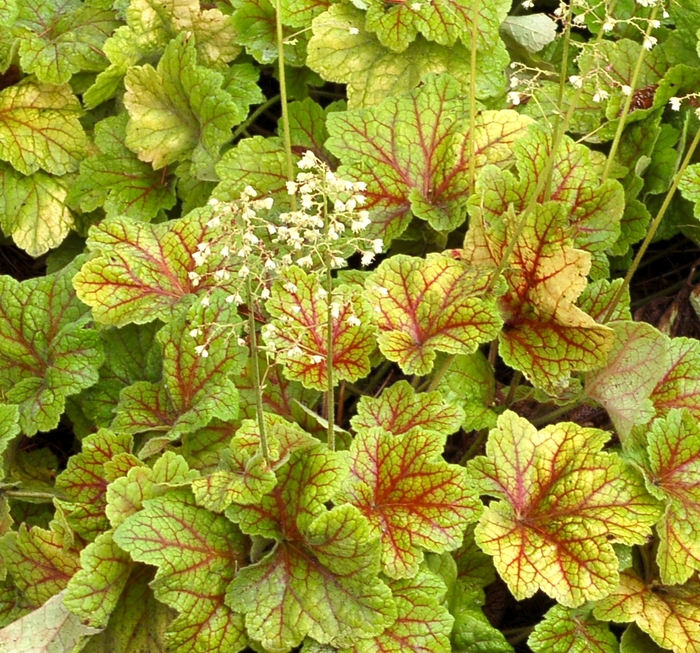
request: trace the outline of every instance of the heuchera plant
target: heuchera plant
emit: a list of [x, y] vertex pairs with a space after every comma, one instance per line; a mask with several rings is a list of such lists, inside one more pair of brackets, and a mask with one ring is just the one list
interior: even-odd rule
[[695, 0], [417, 0], [219, 0], [7, 0], [0, 8], [0, 224], [3, 251], [41, 259], [46, 273], [0, 277], [0, 653], [508, 653], [609, 653], [700, 652], [700, 343], [662, 324], [632, 320], [629, 283], [653, 240], [682, 234], [699, 243], [700, 193], [700, 4]]

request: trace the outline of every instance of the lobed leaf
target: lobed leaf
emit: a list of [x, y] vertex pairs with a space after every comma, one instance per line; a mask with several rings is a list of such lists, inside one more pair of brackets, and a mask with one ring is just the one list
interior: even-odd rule
[[18, 172], [29, 176], [40, 168], [52, 174], [61, 175], [76, 170], [83, 156], [88, 140], [79, 121], [83, 109], [68, 84], [58, 85], [41, 84], [29, 77], [18, 84], [0, 91], [0, 159], [9, 162]]
[[103, 357], [98, 334], [92, 329], [86, 328], [87, 308], [77, 298], [71, 284], [71, 278], [80, 264], [80, 259], [76, 262], [54, 274], [19, 282], [7, 276], [0, 277], [0, 366], [4, 371], [0, 378], [0, 391], [4, 392], [5, 401], [19, 406], [21, 427], [25, 434], [30, 435], [55, 428], [65, 407], [66, 398], [94, 384], [98, 378], [97, 371], [102, 362]]
[[221, 75], [197, 64], [194, 44], [183, 35], [172, 41], [165, 49], [156, 69], [149, 65], [130, 67], [126, 74], [124, 102], [130, 117], [126, 130], [125, 145], [136, 152], [141, 160], [151, 163], [157, 170], [180, 159], [191, 157], [196, 171], [201, 171], [213, 167], [218, 160], [220, 147], [230, 140], [232, 127], [244, 119], [248, 109], [237, 105], [231, 96], [221, 88], [223, 80]]
[[41, 82], [58, 85], [68, 82], [74, 74], [83, 71], [101, 71], [106, 65], [101, 49], [107, 38], [120, 24], [112, 10], [74, 0], [65, 3], [58, 0], [32, 0], [28, 2], [19, 3], [19, 13], [13, 29], [18, 39], [18, 52], [22, 70], [26, 73], [34, 73]]
[[700, 570], [700, 428], [695, 417], [687, 410], [672, 409], [665, 417], [654, 420], [647, 433], [648, 444], [646, 456], [634, 455], [636, 460], [644, 470], [650, 492], [665, 503], [666, 511], [657, 526], [659, 541], [657, 557], [661, 580], [666, 585], [685, 583], [694, 572]]
[[404, 373], [426, 375], [432, 370], [437, 350], [452, 354], [466, 354], [474, 352], [480, 343], [492, 340], [497, 334], [502, 324], [496, 310], [494, 297], [482, 298], [488, 282], [488, 275], [444, 255], [433, 253], [422, 259], [401, 255], [396, 255], [382, 262], [367, 282], [366, 293], [375, 310], [380, 333], [378, 343], [381, 351], [388, 359], [399, 363]]
[[416, 575], [425, 550], [439, 553], [460, 547], [466, 525], [477, 518], [482, 508], [477, 496], [469, 486], [462, 466], [448, 464], [442, 458], [445, 436], [420, 429], [396, 437], [378, 428], [359, 432], [349, 450], [350, 473], [343, 486], [342, 495], [348, 502], [358, 507], [369, 521], [372, 532], [380, 537], [383, 572], [393, 578], [410, 578]]
[[[602, 366], [614, 341], [614, 333], [610, 328], [598, 324], [574, 304], [586, 285], [586, 276], [590, 268], [590, 254], [572, 247], [566, 235], [567, 220], [563, 204], [554, 202], [536, 205], [526, 217], [522, 230], [513, 248], [509, 264], [504, 273], [508, 289], [498, 302], [505, 326], [499, 337], [499, 353], [507, 364], [522, 372], [538, 387], [548, 388], [556, 394], [556, 388], [568, 385], [570, 372], [591, 370]], [[473, 213], [462, 256], [469, 264], [496, 268], [505, 255], [519, 218], [511, 213], [495, 216], [489, 222], [474, 201], [472, 208]]]
[[58, 503], [67, 511], [67, 521], [76, 532], [89, 540], [93, 540], [102, 532], [110, 528], [105, 513], [107, 488], [110, 480], [127, 473], [129, 468], [138, 463], [130, 456], [133, 443], [131, 436], [123, 433], [115, 433], [102, 428], [98, 433], [87, 435], [82, 442], [82, 451], [70, 458], [65, 469], [56, 479], [56, 488], [65, 498]]
[[241, 426], [231, 440], [227, 456], [222, 462], [221, 469], [206, 477], [194, 480], [191, 485], [197, 503], [216, 512], [223, 512], [231, 503], [246, 504], [254, 504], [259, 502], [263, 496], [271, 491], [276, 483], [275, 471], [288, 461], [291, 454], [294, 450], [307, 447], [318, 442], [299, 427], [278, 415], [264, 413], [264, 423], [271, 466], [266, 464], [260, 452], [260, 436], [258, 423], [253, 420], [244, 420]]
[[351, 647], [340, 649], [341, 653], [413, 653], [419, 651], [429, 651], [433, 653], [449, 653], [451, 649], [449, 638], [454, 620], [441, 600], [445, 595], [445, 584], [439, 576], [422, 567], [413, 579], [388, 580], [397, 609], [397, 620], [384, 630], [382, 634], [374, 638], [360, 639]]
[[633, 571], [624, 571], [620, 577], [620, 582], [616, 589], [594, 607], [594, 614], [598, 619], [619, 622], [634, 622], [660, 646], [678, 653], [696, 653], [700, 639], [700, 585], [696, 579], [683, 585], [671, 586], [644, 583]]
[[[388, 242], [406, 230], [412, 214], [426, 221], [437, 231], [451, 231], [465, 220], [466, 198], [469, 191], [469, 145], [468, 102], [455, 79], [448, 75], [430, 75], [422, 87], [405, 96], [387, 98], [374, 108], [331, 113], [328, 118], [329, 139], [326, 146], [345, 164], [338, 170], [341, 177], [367, 182], [367, 207], [372, 210], [373, 229]], [[513, 111], [483, 111], [476, 117], [474, 138], [475, 168], [478, 173], [487, 163], [506, 165], [513, 161], [512, 150], [514, 141], [524, 133], [529, 121]]]
[[[274, 318], [265, 333], [265, 342], [278, 350], [277, 360], [283, 367], [289, 380], [299, 381], [306, 388], [324, 390], [327, 386], [328, 335], [327, 330], [329, 299], [316, 274], [308, 273], [295, 265], [282, 272], [274, 283], [271, 297], [266, 304], [266, 308]], [[359, 289], [345, 286], [334, 289], [330, 300], [332, 315], [332, 355], [333, 375], [335, 382], [343, 380], [354, 381], [367, 375], [371, 369], [369, 357], [375, 347], [375, 331], [371, 321], [371, 313]]]
[[100, 152], [83, 160], [80, 166], [80, 175], [70, 189], [66, 201], [70, 205], [90, 212], [102, 206], [108, 218], [122, 215], [148, 222], [157, 215], [159, 211], [172, 208], [176, 200], [174, 192], [165, 181], [163, 174], [153, 170], [152, 166], [138, 159], [135, 153], [125, 145], [128, 115], [124, 113], [104, 119], [95, 125], [95, 144]]
[[80, 643], [83, 638], [99, 632], [97, 629], [83, 625], [77, 617], [73, 615], [63, 606], [61, 594], [57, 594], [42, 606], [6, 627], [0, 630], [0, 653], [61, 653], [74, 650]]
[[606, 624], [594, 618], [589, 607], [574, 609], [559, 605], [555, 605], [547, 613], [542, 621], [538, 624], [528, 639], [528, 644], [535, 653], [611, 653], [618, 650], [617, 640]]
[[655, 415], [653, 404], [649, 397], [667, 368], [669, 343], [668, 338], [649, 324], [629, 321], [620, 321], [609, 324], [615, 332], [615, 343], [609, 354], [606, 366], [586, 376], [585, 395], [604, 405], [620, 436], [626, 436], [635, 424], [648, 423]]
[[4, 234], [13, 238], [14, 242], [31, 256], [37, 257], [60, 245], [69, 233], [74, 224], [74, 219], [64, 202], [67, 194], [65, 182], [61, 179], [41, 172], [36, 172], [29, 176], [22, 175], [6, 164], [0, 164], [0, 226]]
[[679, 337], [671, 339], [669, 346], [669, 356], [668, 363], [663, 375], [652, 392], [650, 397], [658, 414], [663, 415], [675, 408], [679, 409], [686, 408], [695, 416], [700, 416], [700, 344], [697, 340]]
[[499, 498], [489, 504], [476, 529], [476, 541], [485, 552], [493, 556], [496, 567], [516, 598], [523, 599], [541, 589], [567, 607], [578, 607], [586, 601], [601, 598], [612, 592], [618, 580], [618, 561], [611, 543], [642, 544], [660, 515], [657, 502], [646, 492], [640, 479], [616, 454], [599, 451], [610, 436], [606, 432], [581, 427], [574, 423], [559, 423], [538, 431], [526, 420], [509, 411], [499, 417], [497, 428], [490, 432], [486, 454], [469, 461], [468, 472], [478, 491]]
[[[455, 77], [465, 92], [469, 87], [470, 67], [470, 49], [459, 43], [449, 47], [428, 41], [420, 36], [403, 52], [395, 53], [381, 43], [376, 35], [365, 28], [365, 13], [350, 5], [334, 4], [328, 10], [314, 19], [312, 23], [313, 34], [308, 45], [307, 65], [326, 80], [346, 84], [349, 105], [351, 109], [374, 105], [391, 96], [399, 96], [412, 90], [430, 73], [448, 73]], [[477, 49], [476, 78], [477, 97], [482, 98], [492, 97], [503, 93], [503, 69], [508, 63], [508, 55], [501, 41], [497, 40], [494, 46]]]
[[[191, 432], [205, 426], [215, 417], [223, 420], [236, 419], [238, 411], [238, 393], [229, 376], [242, 368], [245, 353], [227, 331], [215, 326], [238, 321], [236, 308], [219, 297], [205, 307], [195, 304], [189, 312], [182, 311], [158, 332], [157, 339], [162, 347], [163, 369], [162, 380], [156, 383], [140, 381], [122, 390], [112, 425], [113, 429], [130, 433], [160, 431], [165, 440], [175, 440], [184, 433]], [[205, 357], [195, 352], [196, 340], [190, 335], [193, 324], [203, 324], [202, 337], [211, 353]], [[145, 446], [154, 454], [156, 442], [152, 441]], [[147, 457], [146, 450], [141, 449], [140, 456]]]
[[268, 649], [286, 651], [299, 644], [306, 636], [337, 647], [348, 647], [359, 639], [377, 636], [396, 619], [396, 608], [389, 589], [377, 576], [379, 569], [379, 542], [371, 533], [367, 521], [354, 506], [346, 504], [328, 510], [324, 505], [338, 490], [345, 468], [340, 456], [320, 445], [292, 452], [287, 463], [277, 471], [277, 483], [271, 492], [263, 496], [257, 505], [228, 507], [227, 514], [246, 533], [276, 540], [275, 548], [258, 562], [241, 570], [229, 587], [227, 602], [233, 609], [246, 615], [245, 622], [249, 635]]
[[[188, 295], [205, 293], [215, 286], [222, 286], [210, 274], [221, 266], [222, 259], [217, 248], [218, 240], [209, 238], [210, 232], [207, 224], [213, 217], [212, 208], [205, 207], [193, 211], [181, 219], [154, 225], [147, 224], [120, 217], [104, 220], [90, 229], [86, 246], [95, 253], [82, 267], [73, 281], [78, 297], [92, 308], [95, 320], [115, 326], [122, 326], [129, 323], [143, 324], [157, 319], [170, 320], [175, 306]], [[206, 260], [205, 267], [198, 267], [193, 258], [199, 244], [207, 241], [215, 254]], [[191, 277], [195, 270], [203, 278]]]
[[442, 436], [450, 435], [456, 431], [465, 417], [460, 408], [444, 402], [440, 393], [436, 392], [417, 393], [407, 381], [399, 381], [384, 390], [379, 398], [364, 396], [360, 398], [355, 416], [350, 421], [356, 432], [362, 433], [374, 428], [380, 429], [385, 433], [395, 435], [412, 434], [419, 430], [425, 432], [433, 432]]
[[246, 563], [243, 539], [239, 530], [225, 518], [196, 506], [188, 490], [183, 489], [146, 501], [144, 509], [131, 516], [116, 529], [113, 540], [137, 561], [158, 566], [158, 571], [151, 585], [157, 599], [177, 610], [180, 615], [169, 625], [166, 636], [169, 650], [187, 653], [205, 653], [215, 649], [237, 651], [244, 648], [246, 641], [242, 617], [232, 612], [224, 603], [226, 589], [239, 567]]

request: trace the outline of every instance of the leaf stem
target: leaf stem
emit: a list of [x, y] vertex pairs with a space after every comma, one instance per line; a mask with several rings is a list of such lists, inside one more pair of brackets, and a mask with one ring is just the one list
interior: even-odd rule
[[476, 455], [479, 450], [487, 438], [489, 433], [489, 428], [485, 428], [478, 431], [475, 439], [460, 460], [459, 465], [463, 466]]
[[517, 370], [514, 375], [510, 385], [508, 393], [505, 400], [505, 406], [507, 407], [511, 406], [515, 398], [516, 393], [519, 386], [521, 382], [523, 375], [521, 371]]
[[[288, 181], [294, 181], [294, 168], [290, 129], [290, 125], [288, 109], [288, 102], [286, 86], [286, 78], [284, 48], [284, 41], [283, 26], [281, 20], [281, 13], [282, 9], [281, 0], [275, 0], [275, 13], [279, 76], [282, 117], [283, 135], [287, 168], [287, 177]], [[291, 196], [292, 202], [295, 202], [295, 196]]]
[[660, 208], [649, 229], [647, 234], [634, 259], [628, 271], [622, 284], [613, 298], [604, 319], [605, 322], [609, 321], [626, 289], [629, 287], [632, 276], [634, 275], [665, 214], [669, 206], [682, 177], [691, 160], [700, 141], [700, 130], [699, 128], [674, 179], [672, 186], [668, 191]]
[[[335, 399], [334, 395], [333, 344], [334, 329], [333, 316], [333, 291], [330, 248], [327, 243], [325, 263], [327, 302], [326, 331], [326, 370], [327, 378], [326, 395], [327, 443], [331, 451], [335, 451], [335, 438], [334, 421]], [[330, 242], [328, 234], [330, 227], [327, 202], [325, 200], [326, 194], [324, 189], [323, 215], [324, 227], [326, 234], [326, 243]]]
[[22, 500], [26, 500], [51, 502], [56, 498], [62, 498], [62, 496], [51, 492], [47, 492], [24, 490], [4, 490], [0, 493], [7, 497]]
[[271, 464], [269, 454], [269, 450], [264, 420], [263, 389], [261, 383], [258, 355], [258, 349], [255, 316], [255, 308], [253, 298], [252, 285], [250, 279], [250, 275], [246, 279], [246, 287], [249, 327], [250, 346], [252, 370], [256, 399], [256, 410], [259, 430], [260, 442], [260, 451], [269, 468]]
[[[606, 162], [602, 175], [601, 184], [607, 181], [625, 126], [626, 119], [629, 113], [634, 94], [645, 57], [646, 52], [646, 48], [642, 46], [634, 68], [632, 78], [630, 83], [631, 91], [626, 97], [622, 112], [620, 116], [615, 135]], [[656, 17], [658, 9], [658, 3], [653, 8], [647, 26], [644, 39], [645, 41], [650, 35], [653, 28], [652, 24]]]
[[244, 132], [262, 113], [275, 104], [280, 101], [281, 95], [278, 94], [261, 105], [251, 113], [249, 117], [240, 125], [236, 129], [233, 133], [231, 140], [234, 140]]

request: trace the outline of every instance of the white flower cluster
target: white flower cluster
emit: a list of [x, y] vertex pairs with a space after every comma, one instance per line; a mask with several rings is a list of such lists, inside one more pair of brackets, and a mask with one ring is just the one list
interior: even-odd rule
[[366, 184], [341, 179], [311, 151], [307, 151], [297, 165], [301, 170], [294, 181], [287, 181], [287, 192], [297, 197], [301, 206], [298, 210], [280, 214], [279, 218], [281, 223], [272, 241], [285, 245], [292, 251], [282, 258], [286, 264], [295, 263], [305, 268], [322, 267], [329, 263], [331, 267], [343, 267], [348, 256], [358, 251], [362, 253], [362, 265], [370, 265], [376, 254], [383, 252], [383, 243], [381, 239], [369, 239], [359, 235], [371, 225], [368, 211], [360, 208], [367, 202], [363, 193], [366, 189]]
[[[688, 100], [692, 99], [696, 105], [700, 99], [700, 93], [690, 93], [679, 97], [670, 97], [669, 102], [670, 106], [673, 111], [679, 111], [684, 100]], [[694, 111], [696, 115], [700, 118], [700, 107], [695, 107]]]

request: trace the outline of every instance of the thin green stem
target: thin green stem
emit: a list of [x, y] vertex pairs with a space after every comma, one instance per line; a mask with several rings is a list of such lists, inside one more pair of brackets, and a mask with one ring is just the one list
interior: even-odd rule
[[55, 493], [25, 490], [5, 490], [0, 493], [7, 497], [20, 500], [33, 501], [40, 501], [51, 502], [57, 498], [64, 498], [60, 495]]
[[436, 390], [439, 384], [447, 371], [456, 358], [456, 354], [452, 354], [447, 356], [446, 356], [442, 364], [437, 372], [433, 376], [428, 386], [428, 391], [432, 391]]
[[522, 372], [518, 370], [514, 375], [507, 395], [505, 401], [505, 406], [508, 407], [512, 404], [515, 399], [515, 396], [522, 379]]
[[[275, 0], [276, 35], [277, 39], [279, 77], [282, 118], [283, 135], [287, 168], [287, 178], [289, 182], [295, 179], [290, 127], [286, 82], [283, 26], [281, 20], [281, 0]], [[291, 199], [294, 204], [295, 196], [292, 194]]]
[[477, 42], [479, 35], [478, 24], [480, 0], [473, 0], [471, 40], [470, 61], [470, 93], [469, 116], [469, 134], [468, 143], [469, 165], [469, 194], [473, 193], [475, 188], [476, 171], [475, 148], [476, 110], [476, 86], [477, 64]]
[[477, 454], [488, 436], [489, 429], [481, 429], [477, 434], [475, 439], [460, 460], [459, 465], [463, 466]]
[[[644, 61], [647, 49], [642, 47], [636, 61], [630, 85], [631, 91], [626, 97], [622, 112], [620, 116], [616, 131], [602, 176], [602, 184], [607, 180], [624, 130], [626, 119], [629, 113], [634, 94]], [[652, 24], [656, 17], [659, 5], [655, 5], [652, 10], [645, 33], [645, 41], [650, 35], [653, 28]]]
[[256, 410], [259, 430], [260, 442], [260, 451], [269, 468], [271, 464], [268, 444], [264, 420], [263, 390], [261, 380], [258, 356], [258, 351], [254, 301], [251, 281], [249, 275], [246, 279], [246, 287], [249, 328], [251, 362], [256, 400]]
[[622, 296], [629, 286], [632, 278], [635, 273], [665, 214], [670, 204], [682, 177], [694, 154], [700, 140], [700, 130], [699, 128], [675, 177], [672, 185], [668, 192], [639, 249], [628, 271], [622, 284], [613, 298], [603, 321], [604, 323], [609, 321], [615, 310]]
[[280, 101], [281, 95], [277, 95], [262, 104], [254, 111], [250, 115], [245, 121], [235, 129], [231, 140], [235, 140], [239, 136], [246, 131], [249, 126], [264, 112], [272, 106], [273, 106]]
[[[330, 450], [334, 452], [335, 448], [334, 412], [335, 406], [333, 355], [334, 326], [333, 319], [333, 291], [330, 249], [326, 254], [325, 260], [327, 303], [326, 342], [326, 368], [327, 376], [326, 397], [327, 409], [326, 413], [327, 423], [327, 443]], [[326, 234], [326, 242], [330, 241], [328, 234], [330, 228], [327, 204], [324, 200], [323, 209], [323, 216]]]
[[544, 415], [530, 419], [531, 423], [536, 426], [543, 426], [553, 422], [555, 420], [571, 411], [578, 406], [580, 402], [576, 401], [573, 401], [557, 408]]

